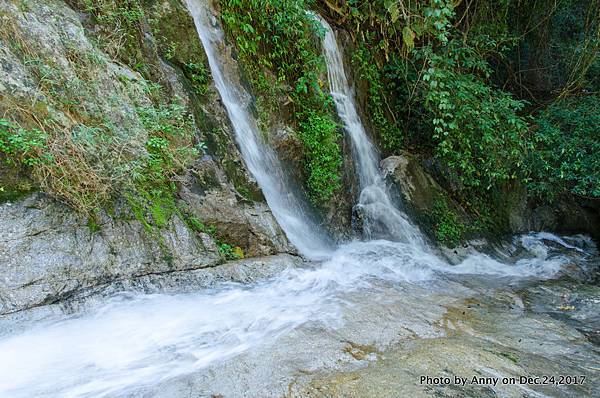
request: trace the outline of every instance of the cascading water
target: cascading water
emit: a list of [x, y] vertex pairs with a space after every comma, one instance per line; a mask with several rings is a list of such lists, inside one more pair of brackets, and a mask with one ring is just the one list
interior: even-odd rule
[[250, 97], [236, 79], [236, 75], [228, 74], [229, 68], [225, 67], [224, 60], [217, 56], [217, 50], [225, 48], [223, 33], [217, 25], [217, 20], [206, 5], [200, 0], [188, 0], [187, 5], [192, 15], [201, 41], [206, 53], [214, 82], [233, 126], [239, 147], [247, 166], [259, 185], [275, 217], [291, 242], [304, 256], [313, 259], [322, 259], [327, 257], [332, 250], [328, 237], [321, 231], [307, 207], [290, 186], [289, 180], [275, 152], [263, 142], [256, 122], [248, 109]]
[[[228, 363], [237, 363], [240, 356], [270, 344], [265, 355], [236, 369], [235, 378], [222, 377], [233, 393], [225, 396], [281, 396], [296, 375], [318, 367], [336, 369], [342, 366], [338, 357], [325, 361], [324, 351], [341, 353], [340, 342], [350, 335], [374, 342], [403, 328], [427, 337], [435, 336], [439, 312], [440, 289], [460, 295], [472, 292], [472, 285], [464, 287], [453, 280], [445, 281], [442, 274], [480, 274], [510, 278], [521, 277], [550, 278], [572, 259], [570, 253], [581, 254], [578, 240], [564, 240], [549, 234], [527, 235], [514, 243], [525, 251], [509, 266], [477, 252], [458, 265], [451, 266], [421, 245], [418, 231], [392, 205], [377, 166], [377, 154], [364, 132], [354, 107], [335, 40], [331, 34], [326, 45], [334, 98], [354, 145], [363, 192], [360, 202], [377, 218], [392, 217], [399, 227], [400, 242], [380, 240], [348, 243], [333, 251], [306, 216], [301, 202], [293, 195], [275, 155], [260, 139], [255, 123], [241, 101], [247, 96], [231, 76], [226, 76], [215, 49], [223, 44], [221, 32], [210, 21], [211, 15], [207, 7], [196, 0], [187, 0], [210, 61], [213, 77], [229, 113], [243, 155], [251, 171], [261, 186], [274, 213], [291, 240], [308, 257], [329, 256], [325, 262], [289, 269], [270, 279], [247, 285], [229, 283], [191, 294], [118, 295], [83, 313], [67, 315], [57, 312], [15, 331], [4, 328], [0, 318], [0, 397], [22, 398], [43, 397], [86, 397], [145, 396], [156, 385]], [[204, 390], [181, 390], [177, 396], [212, 395], [211, 382], [221, 373], [206, 370]], [[235, 387], [244, 377], [251, 379], [258, 375], [253, 392]], [[284, 336], [292, 341], [293, 350], [276, 345]], [[273, 383], [277, 393], [265, 394], [261, 383]], [[392, 302], [395, 298], [408, 299], [410, 304]], [[558, 253], [547, 241], [563, 248]], [[263, 371], [253, 372], [256, 366], [263, 366]], [[175, 396], [166, 391], [158, 396]], [[433, 289], [425, 283], [437, 283]]]
[[359, 117], [355, 103], [353, 91], [348, 82], [344, 68], [342, 54], [338, 46], [335, 35], [330, 25], [324, 19], [317, 15], [311, 14], [319, 21], [325, 30], [325, 35], [322, 42], [324, 56], [326, 61], [330, 91], [335, 103], [338, 114], [351, 141], [354, 158], [356, 162], [356, 171], [359, 178], [360, 194], [357, 208], [360, 212], [363, 219], [364, 231], [368, 239], [376, 236], [411, 242], [415, 244], [424, 245], [420, 233], [416, 227], [412, 225], [405, 214], [397, 209], [392, 200], [384, 179], [379, 168], [379, 157], [376, 149], [370, 140]]
[[[192, 294], [117, 295], [87, 312], [71, 315], [53, 314], [16, 333], [0, 333], [0, 397], [20, 398], [57, 397], [61, 398], [135, 396], [137, 391], [212, 367], [289, 335], [307, 323], [313, 331], [317, 326], [320, 337], [328, 346], [340, 341], [346, 323], [359, 314], [384, 328], [406, 327], [423, 321], [400, 318], [407, 308], [386, 307], [390, 299], [397, 297], [407, 298], [406, 288], [417, 284], [434, 283], [437, 274], [478, 274], [499, 277], [523, 277], [550, 278], [570, 261], [568, 257], [551, 253], [554, 249], [543, 242], [550, 239], [565, 249], [580, 253], [575, 241], [567, 242], [552, 235], [527, 235], [517, 242], [532, 254], [513, 265], [503, 264], [483, 254], [475, 254], [453, 268], [439, 258], [413, 244], [386, 241], [354, 242], [338, 248], [329, 261], [306, 268], [289, 268], [276, 277], [249, 285], [227, 284]], [[318, 356], [310, 339], [300, 338], [293, 343], [314, 358]], [[402, 325], [386, 326], [397, 319], [402, 319]]]

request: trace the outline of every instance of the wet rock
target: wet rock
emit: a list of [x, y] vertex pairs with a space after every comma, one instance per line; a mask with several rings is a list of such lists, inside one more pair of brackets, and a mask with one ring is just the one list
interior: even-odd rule
[[[597, 357], [597, 352], [577, 330], [542, 314], [536, 315], [525, 314], [522, 307], [517, 306], [511, 311], [507, 311], [505, 305], [520, 301], [519, 296], [505, 292], [498, 292], [478, 299], [467, 299], [462, 306], [451, 307], [439, 324], [448, 331], [444, 337], [406, 340], [386, 350], [367, 366], [353, 371], [325, 373], [318, 373], [306, 382], [294, 385], [287, 397], [431, 397], [494, 397], [553, 396], [576, 397], [597, 395], [600, 386], [597, 382], [598, 371], [587, 365]], [[574, 384], [535, 384], [531, 382], [519, 381], [521, 376], [545, 376], [558, 378], [562, 375], [577, 375], [586, 377], [586, 382]]]
[[246, 256], [261, 256], [285, 252], [294, 253], [295, 249], [289, 243], [284, 233], [279, 226], [272, 213], [265, 202], [257, 202], [248, 200], [238, 193], [224, 174], [211, 159], [205, 157], [194, 169], [191, 176], [180, 191], [181, 207], [187, 208], [187, 213], [199, 219], [207, 226], [215, 226], [217, 236], [225, 242], [241, 247]]
[[216, 265], [222, 261], [217, 248], [210, 237], [205, 234], [195, 234], [177, 217], [173, 217], [166, 228], [156, 231], [156, 236], [149, 234], [141, 223], [135, 220], [120, 220], [104, 215], [99, 223], [100, 228], [98, 232], [91, 231], [87, 224], [87, 220], [74, 214], [71, 210], [38, 193], [16, 204], [7, 203], [0, 206], [0, 314], [11, 312], [63, 299], [79, 290], [107, 283], [114, 280], [158, 273], [199, 268]]
[[515, 184], [514, 186], [504, 190], [503, 200], [503, 204], [506, 210], [505, 211], [510, 232], [514, 234], [527, 232], [531, 229], [530, 225], [531, 215], [531, 209], [528, 202], [527, 191], [524, 187], [519, 184]]
[[[300, 165], [302, 161], [302, 156], [303, 150], [302, 145], [294, 130], [286, 126], [277, 126], [273, 128], [272, 139], [273, 146], [281, 158], [286, 162], [298, 165]], [[296, 177], [303, 179], [304, 177], [304, 172], [302, 167], [294, 168], [294, 171], [297, 173]]]
[[532, 229], [537, 231], [546, 230], [555, 230], [557, 226], [557, 218], [554, 210], [549, 206], [540, 206], [536, 208], [532, 211], [531, 225]]
[[433, 207], [437, 198], [441, 195], [448, 196], [443, 189], [424, 169], [420, 164], [417, 157], [404, 151], [401, 155], [388, 157], [380, 162], [385, 175], [390, 176], [395, 183], [399, 186], [402, 196], [406, 203], [419, 210], [424, 211]]
[[[391, 156], [381, 161], [381, 167], [385, 175], [398, 190], [404, 204], [408, 211], [430, 237], [454, 248], [458, 243], [463, 243], [466, 237], [464, 231], [466, 226], [472, 224], [472, 218], [449, 194], [424, 168], [419, 157], [404, 151], [399, 156]], [[440, 235], [439, 229], [442, 224], [454, 233], [451, 238], [444, 234]]]

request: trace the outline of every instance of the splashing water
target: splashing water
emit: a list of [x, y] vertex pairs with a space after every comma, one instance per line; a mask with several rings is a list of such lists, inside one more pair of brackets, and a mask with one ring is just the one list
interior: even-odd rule
[[379, 167], [379, 156], [375, 147], [369, 139], [356, 108], [353, 91], [350, 87], [344, 68], [342, 54], [338, 46], [335, 35], [331, 27], [322, 17], [311, 13], [313, 17], [317, 19], [325, 30], [325, 34], [322, 42], [328, 73], [328, 78], [330, 89], [338, 114], [344, 125], [345, 130], [349, 136], [352, 144], [353, 157], [356, 161], [356, 172], [359, 177], [360, 193], [357, 209], [362, 213], [364, 231], [367, 238], [380, 237], [409, 242], [420, 245], [424, 244], [419, 231], [409, 220], [405, 214], [397, 209], [392, 200]]
[[[250, 285], [225, 284], [216, 289], [190, 294], [119, 295], [87, 313], [69, 317], [57, 316], [21, 333], [0, 337], [0, 396], [15, 398], [48, 397], [99, 397], [121, 395], [219, 363], [279, 337], [308, 322], [317, 323], [328, 330], [336, 330], [343, 321], [343, 315], [354, 310], [345, 304], [345, 297], [354, 292], [372, 292], [382, 288], [378, 282], [403, 283], [425, 283], [440, 274], [479, 274], [512, 277], [551, 278], [568, 260], [565, 256], [541, 257], [535, 254], [512, 265], [503, 264], [483, 254], [475, 254], [454, 267], [432, 254], [408, 243], [378, 240], [367, 242], [354, 242], [339, 247], [329, 260], [313, 267], [288, 269], [274, 278]], [[542, 238], [531, 235], [522, 238], [543, 246]], [[560, 238], [550, 235], [559, 243]]]

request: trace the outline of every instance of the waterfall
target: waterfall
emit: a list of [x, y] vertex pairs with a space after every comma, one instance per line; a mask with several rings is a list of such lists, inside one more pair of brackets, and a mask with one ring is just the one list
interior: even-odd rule
[[326, 31], [322, 42], [323, 52], [327, 67], [330, 90], [339, 116], [350, 139], [352, 146], [353, 157], [356, 162], [356, 172], [359, 178], [360, 195], [358, 199], [357, 209], [363, 219], [363, 228], [367, 238], [383, 237], [423, 245], [421, 234], [404, 213], [398, 210], [394, 203], [379, 167], [379, 156], [375, 147], [369, 139], [362, 122], [358, 114], [354, 98], [354, 94], [348, 82], [344, 68], [342, 54], [338, 46], [335, 35], [331, 27], [322, 17], [311, 13], [321, 24]]
[[225, 47], [223, 33], [208, 5], [202, 0], [187, 0], [187, 5], [192, 15], [201, 41], [206, 53], [214, 82], [231, 121], [239, 148], [249, 170], [260, 186], [271, 210], [290, 241], [303, 255], [311, 259], [322, 259], [328, 257], [332, 250], [329, 237], [318, 226], [306, 204], [293, 189], [281, 163], [273, 149], [266, 145], [261, 137], [256, 121], [248, 109], [251, 99], [250, 95], [243, 89], [236, 77], [238, 72], [230, 73], [231, 68], [227, 68], [225, 62], [234, 62], [217, 55], [219, 50]]

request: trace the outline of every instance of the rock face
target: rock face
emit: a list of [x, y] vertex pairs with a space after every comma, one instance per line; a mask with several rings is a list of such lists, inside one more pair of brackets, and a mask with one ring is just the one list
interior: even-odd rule
[[193, 269], [217, 265], [222, 261], [217, 248], [209, 236], [201, 233], [197, 236], [176, 216], [171, 219], [169, 225], [156, 236], [151, 236], [138, 221], [117, 220], [106, 216], [101, 219], [99, 232], [92, 232], [83, 219], [74, 214], [69, 209], [40, 194], [14, 204], [7, 203], [0, 206], [0, 314], [11, 312], [59, 300], [72, 294], [76, 291], [120, 279], [179, 270]]
[[404, 151], [401, 155], [388, 157], [380, 163], [385, 175], [391, 176], [393, 181], [399, 186], [402, 195], [405, 202], [419, 211], [426, 211], [434, 206], [435, 199], [440, 195], [446, 194], [442, 187], [436, 182], [432, 176], [425, 171], [418, 161], [416, 157]]
[[[178, 216], [173, 216], [165, 228], [149, 232], [140, 221], [102, 215], [97, 232], [90, 229], [85, 218], [79, 217], [68, 208], [41, 194], [36, 194], [14, 204], [8, 203], [0, 205], [0, 315], [58, 301], [84, 291], [115, 283], [128, 284], [143, 277], [150, 281], [157, 275], [194, 270], [221, 265], [224, 261], [212, 237], [205, 233], [192, 231]], [[204, 197], [183, 190], [182, 194], [191, 206], [199, 205], [194, 211], [202, 215], [213, 213], [220, 217], [219, 226], [230, 224], [230, 229], [224, 228], [218, 232], [245, 243], [247, 255], [293, 251], [265, 205], [256, 203], [238, 206], [235, 198], [225, 196], [226, 191], [213, 191]]]
[[[29, 194], [36, 189], [21, 171], [6, 167], [0, 154], [0, 284], [0, 314], [56, 301], [86, 289], [145, 276], [211, 267], [224, 262], [216, 241], [239, 247], [245, 256], [260, 256], [293, 251], [265, 202], [256, 183], [249, 174], [236, 146], [226, 113], [203, 65], [206, 60], [191, 18], [181, 0], [161, 0], [146, 6], [140, 42], [136, 54], [125, 54], [141, 62], [140, 69], [127, 64], [127, 59], [116, 60], [113, 48], [99, 45], [100, 27], [94, 25], [91, 16], [58, 0], [32, 0], [22, 7], [13, 2], [0, 2], [0, 115], [8, 116], [26, 127], [35, 127], [37, 122], [49, 119], [66, 131], [101, 120], [121, 132], [125, 153], [144, 153], [147, 137], [135, 111], [136, 107], [151, 102], [146, 80], [136, 70], [145, 70], [146, 76], [158, 82], [171, 97], [178, 97], [196, 120], [196, 141], [206, 143], [205, 155], [178, 181], [177, 205], [181, 212], [171, 217], [164, 228], [150, 228], [132, 216], [123, 200], [116, 197], [113, 212], [100, 214], [97, 228], [65, 206], [42, 194]], [[194, 217], [212, 230], [211, 235], [189, 229], [186, 217]], [[39, 71], [46, 71], [45, 80], [40, 80]], [[170, 54], [173, 45], [179, 50]]]
[[296, 251], [289, 243], [265, 202], [253, 201], [243, 197], [228, 181], [224, 173], [210, 157], [204, 157], [190, 173], [191, 177], [183, 186], [179, 194], [181, 199], [180, 207], [185, 208], [187, 213], [197, 218], [207, 225], [215, 227], [219, 238], [227, 242], [233, 242], [243, 249], [245, 256], [261, 256], [285, 252], [292, 252]]
[[[594, 200], [576, 200], [571, 197], [561, 197], [552, 206], [538, 203], [528, 198], [526, 187], [519, 185], [505, 187], [497, 213], [504, 219], [500, 221], [504, 227], [506, 234], [514, 234], [532, 231], [552, 231], [567, 234], [585, 233], [591, 235], [596, 241], [600, 240], [600, 201]], [[381, 162], [381, 166], [385, 173], [399, 189], [405, 204], [419, 220], [427, 222], [435, 211], [436, 202], [442, 197], [460, 222], [468, 224], [474, 219], [457, 203], [451, 199], [449, 194], [426, 169], [419, 157], [404, 151], [401, 155], [388, 157]]]

